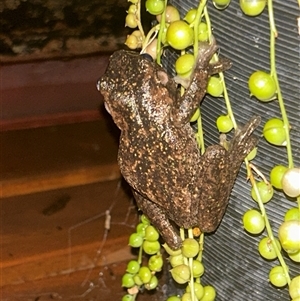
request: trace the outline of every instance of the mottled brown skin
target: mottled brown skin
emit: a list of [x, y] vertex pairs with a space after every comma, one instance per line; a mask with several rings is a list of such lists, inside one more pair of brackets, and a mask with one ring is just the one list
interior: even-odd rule
[[237, 131], [227, 150], [220, 145], [214, 145], [207, 148], [205, 153], [201, 155], [198, 148], [193, 130], [190, 126], [189, 121], [205, 94], [209, 75], [229, 68], [231, 64], [228, 60], [223, 60], [213, 65], [208, 63], [217, 49], [217, 45], [200, 44], [200, 50], [190, 82], [184, 95], [180, 97], [177, 91], [177, 83], [157, 64], [134, 52], [121, 50], [114, 53], [110, 58], [109, 65], [105, 73], [98, 83], [98, 88], [104, 97], [105, 105], [121, 132], [118, 160], [122, 175], [132, 188], [134, 196], [139, 207], [159, 231], [164, 239], [171, 248], [178, 249], [182, 242], [178, 234], [178, 230], [170, 221], [181, 227], [188, 228], [197, 226], [204, 232], [212, 232], [217, 228], [224, 214], [235, 179], [243, 160], [256, 144], [258, 140], [251, 135], [259, 123], [260, 117], [253, 117], [241, 130]]

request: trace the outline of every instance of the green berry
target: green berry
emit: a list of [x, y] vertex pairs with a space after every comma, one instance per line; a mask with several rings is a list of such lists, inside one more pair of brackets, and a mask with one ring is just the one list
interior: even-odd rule
[[140, 219], [142, 223], [146, 224], [147, 225], [151, 224], [150, 223], [150, 220], [143, 214], [142, 214]]
[[299, 275], [295, 277], [291, 280], [291, 282], [289, 286], [289, 292], [290, 296], [292, 299], [299, 298], [300, 296], [300, 275]]
[[136, 227], [136, 231], [140, 236], [144, 237], [145, 235], [145, 230], [147, 227], [147, 225], [141, 222], [142, 223], [139, 223]]
[[214, 97], [221, 97], [224, 91], [223, 85], [221, 79], [217, 76], [211, 76], [208, 81], [207, 89], [207, 93]]
[[127, 294], [122, 297], [122, 301], [134, 301], [134, 296], [130, 295], [131, 294]]
[[133, 277], [133, 275], [129, 273], [125, 273], [122, 278], [122, 287], [130, 288], [134, 286], [135, 284]]
[[184, 20], [188, 23], [190, 24], [194, 22], [197, 12], [197, 9], [190, 9], [186, 14], [184, 18], [182, 19]]
[[183, 255], [181, 254], [177, 255], [170, 255], [168, 259], [172, 267], [175, 267], [179, 265], [183, 264], [184, 260], [183, 259]]
[[149, 258], [148, 265], [149, 269], [152, 271], [158, 272], [162, 270], [163, 264], [163, 259], [161, 254], [156, 254], [158, 255], [153, 255]]
[[192, 294], [189, 292], [187, 292], [183, 294], [181, 300], [182, 301], [192, 301], [193, 299], [192, 298]]
[[196, 256], [197, 255], [198, 255], [200, 247], [198, 241], [192, 238], [187, 238], [183, 241], [181, 249], [183, 256], [188, 257], [186, 258], [191, 258]]
[[292, 207], [294, 208], [290, 208], [285, 214], [284, 220], [286, 221], [293, 220], [300, 220], [300, 211], [298, 207]]
[[[198, 300], [200, 300], [204, 295], [204, 288], [200, 283], [196, 282], [193, 283], [194, 288], [194, 292], [197, 299]], [[191, 293], [191, 285], [188, 285], [186, 289], [186, 292]]]
[[160, 0], [147, 0], [145, 3], [146, 10], [151, 14], [153, 15], [157, 15], [162, 14], [165, 8], [165, 6], [164, 1]]
[[208, 27], [206, 23], [202, 22], [199, 24], [198, 31], [198, 39], [200, 42], [204, 42], [208, 41]]
[[195, 112], [192, 117], [191, 116], [190, 122], [195, 122], [199, 119], [200, 115], [200, 110], [198, 107]]
[[201, 277], [204, 273], [204, 265], [198, 260], [193, 260], [192, 267], [193, 274], [194, 278], [196, 278]]
[[265, 226], [265, 222], [263, 217], [260, 212], [254, 209], [249, 209], [243, 216], [243, 224], [246, 231], [252, 234], [257, 234], [261, 233], [264, 230]]
[[132, 233], [129, 238], [129, 244], [130, 246], [135, 248], [140, 247], [143, 243], [143, 238], [140, 234], [136, 233]]
[[229, 116], [226, 115], [222, 115], [217, 118], [216, 124], [219, 131], [219, 132], [223, 133], [227, 133], [233, 129], [233, 123]]
[[142, 266], [139, 271], [138, 274], [143, 283], [145, 284], [150, 282], [152, 275], [152, 274], [149, 268], [145, 266]]
[[272, 284], [277, 287], [282, 287], [286, 285], [287, 283], [287, 279], [286, 277], [282, 266], [274, 266], [270, 271], [269, 275], [269, 279]]
[[201, 297], [201, 301], [214, 301], [216, 297], [216, 292], [215, 288], [209, 285], [205, 286], [204, 287], [204, 294], [202, 298]]
[[132, 260], [128, 262], [126, 272], [130, 273], [131, 274], [135, 274], [139, 271], [140, 267], [140, 263], [139, 265], [138, 261], [134, 260]]
[[280, 226], [278, 232], [278, 236], [281, 244], [284, 250], [288, 253], [295, 253], [299, 251], [300, 251], [300, 220], [291, 220], [287, 221], [284, 221]]
[[273, 100], [276, 94], [276, 85], [274, 80], [272, 76], [269, 74], [265, 72], [261, 71], [257, 71], [253, 73], [252, 74], [248, 81], [248, 85], [251, 95], [253, 95], [258, 99], [261, 101], [265, 102]]
[[160, 243], [157, 241], [149, 241], [145, 240], [143, 243], [143, 249], [145, 253], [149, 255], [153, 255], [160, 251]]
[[139, 275], [140, 274], [137, 274], [133, 276], [134, 281], [137, 286], [142, 286], [144, 284]]
[[175, 63], [175, 70], [179, 76], [180, 75], [185, 74], [191, 71], [194, 65], [195, 61], [194, 55], [187, 53], [178, 57], [178, 58]]
[[228, 7], [230, 3], [230, 0], [213, 0], [213, 3], [215, 7], [216, 8], [220, 10], [222, 10]]
[[255, 158], [257, 154], [257, 149], [259, 148], [256, 147], [255, 146], [247, 156], [246, 159], [249, 161], [253, 160]]
[[186, 48], [191, 45], [192, 45], [193, 41], [193, 31], [191, 27], [185, 22], [181, 20], [177, 20], [179, 21], [175, 21], [170, 24], [167, 30], [166, 37], [167, 43], [173, 48], [177, 50], [182, 50]]
[[158, 240], [159, 238], [159, 234], [155, 227], [151, 225], [148, 225], [145, 230], [145, 238], [147, 241], [154, 242]]
[[299, 196], [300, 196], [300, 168], [290, 168], [283, 174], [282, 179], [282, 188], [285, 193], [289, 196], [295, 198]]
[[[273, 260], [277, 258], [277, 254], [276, 253], [273, 245], [272, 242], [269, 237], [266, 237], [262, 239], [261, 240], [259, 243], [258, 248], [260, 255], [264, 258], [268, 260]], [[280, 242], [276, 239], [275, 238], [275, 242], [279, 252], [281, 251], [281, 247]]]
[[270, 143], [277, 146], [285, 146], [286, 144], [286, 134], [283, 121], [280, 119], [276, 118], [272, 118], [265, 123], [263, 130], [263, 135], [266, 140]]
[[273, 186], [274, 187], [278, 189], [282, 189], [282, 179], [284, 174], [287, 170], [288, 168], [284, 166], [280, 165], [277, 165], [273, 167], [270, 173], [270, 182]]
[[240, 7], [244, 14], [248, 15], [249, 16], [256, 16], [260, 14], [264, 9], [267, 3], [267, 0], [240, 0]]
[[[259, 182], [258, 181], [257, 186], [258, 192], [262, 202], [265, 203], [269, 202], [273, 196], [274, 190], [273, 192], [273, 187], [270, 185], [269, 185], [263, 181]], [[253, 199], [257, 202], [258, 200], [258, 198], [255, 191], [253, 187], [252, 187], [251, 191], [251, 195]]]
[[137, 18], [136, 18], [135, 14], [130, 13], [128, 14], [127, 15], [125, 19], [125, 23], [127, 27], [128, 26], [130, 28], [136, 28], [138, 24], [137, 22]]
[[300, 249], [298, 252], [294, 253], [288, 253], [289, 258], [295, 262], [300, 263]]
[[182, 284], [187, 283], [190, 279], [190, 270], [188, 266], [184, 264], [180, 265], [179, 265], [170, 270], [171, 274], [173, 278], [177, 283]]
[[145, 283], [145, 287], [147, 290], [151, 290], [155, 289], [158, 285], [158, 280], [156, 276], [154, 275], [153, 275], [150, 280], [146, 285]]

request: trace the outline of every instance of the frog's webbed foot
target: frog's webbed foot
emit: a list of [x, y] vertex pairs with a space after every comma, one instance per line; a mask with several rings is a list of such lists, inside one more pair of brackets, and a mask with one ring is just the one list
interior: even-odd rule
[[225, 58], [220, 58], [219, 61], [218, 61], [214, 63], [210, 63], [208, 67], [209, 67], [208, 72], [209, 75], [213, 75], [227, 70], [231, 68], [232, 64], [232, 63], [229, 59]]
[[182, 241], [176, 230], [170, 222], [163, 210], [159, 207], [153, 202], [145, 198], [136, 191], [134, 190], [132, 191], [138, 206], [149, 219], [159, 232], [169, 247], [175, 250], [179, 249], [181, 247]]

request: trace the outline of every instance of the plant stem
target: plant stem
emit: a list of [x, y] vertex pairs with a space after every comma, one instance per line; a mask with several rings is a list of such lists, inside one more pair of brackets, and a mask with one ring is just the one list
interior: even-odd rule
[[203, 10], [207, 8], [206, 7], [207, 0], [200, 0], [199, 3], [197, 10], [196, 17], [195, 15], [195, 20], [193, 24], [194, 26], [194, 43], [193, 47], [194, 55], [196, 58], [198, 54], [198, 30], [199, 24], [201, 20]]
[[138, 28], [142, 35], [144, 41], [145, 34], [141, 23], [141, 0], [139, 0], [137, 3], [137, 10], [136, 14], [137, 20]]
[[[231, 120], [233, 124], [234, 129], [237, 129], [237, 125], [235, 119], [231, 105], [225, 81], [224, 74], [225, 73], [221, 72], [218, 74], [222, 83], [223, 89], [223, 96], [227, 110], [227, 113]], [[211, 24], [209, 15], [207, 9], [207, 7], [205, 7], [204, 10], [204, 14], [208, 29], [208, 32], [209, 40], [212, 35]], [[215, 53], [213, 57], [214, 60], [217, 61], [219, 60], [218, 55]]]
[[275, 42], [278, 35], [275, 24], [273, 9], [273, 0], [268, 0], [268, 11], [269, 15], [270, 33], [270, 73], [274, 80], [276, 85], [277, 91], [277, 97], [282, 117], [284, 125], [284, 128], [286, 136], [286, 145], [288, 161], [288, 167], [291, 168], [294, 166], [293, 162], [292, 149], [291, 145], [289, 132], [290, 128], [289, 122], [286, 111], [281, 91], [278, 79], [276, 68]]
[[271, 226], [263, 203], [260, 196], [255, 179], [252, 172], [250, 165], [247, 159], [245, 159], [248, 177], [257, 197], [257, 202], [259, 206], [260, 210], [265, 222], [266, 231], [269, 238], [271, 240], [272, 246], [274, 249], [278, 259], [284, 271], [287, 281], [287, 282], [289, 286], [291, 280], [289, 275], [288, 268], [279, 249], [275, 240]]
[[157, 48], [156, 52], [157, 56], [156, 61], [160, 66], [161, 64], [161, 44], [163, 31], [165, 30], [166, 10], [168, 0], [165, 0], [165, 5], [164, 3], [165, 8], [163, 14], [162, 12], [161, 18], [159, 30], [157, 44]]

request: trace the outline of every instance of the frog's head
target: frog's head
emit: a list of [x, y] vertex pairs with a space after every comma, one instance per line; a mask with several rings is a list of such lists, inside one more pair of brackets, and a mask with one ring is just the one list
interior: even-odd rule
[[121, 50], [114, 53], [110, 58], [108, 67], [105, 73], [98, 82], [97, 87], [103, 96], [106, 109], [111, 115], [115, 123], [122, 131], [132, 127], [145, 127], [145, 123], [157, 117], [162, 118], [162, 112], [166, 111], [162, 102], [167, 103], [163, 94], [164, 90], [168, 91], [169, 78], [165, 71], [153, 62], [152, 58], [146, 55], [141, 55], [132, 51]]

